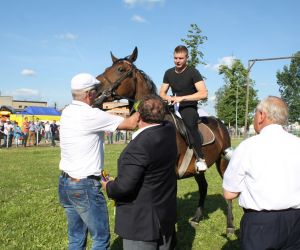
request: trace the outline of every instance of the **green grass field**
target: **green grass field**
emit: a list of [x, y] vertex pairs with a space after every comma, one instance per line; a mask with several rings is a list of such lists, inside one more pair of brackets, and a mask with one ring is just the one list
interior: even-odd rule
[[[41, 147], [37, 148], [22, 148], [0, 149], [0, 220], [0, 249], [67, 249], [67, 226], [64, 211], [58, 203], [57, 190], [59, 171], [58, 166], [60, 155], [60, 148]], [[195, 228], [191, 227], [187, 220], [194, 215], [198, 200], [197, 185], [193, 178], [186, 179], [178, 181], [178, 220], [177, 227], [178, 249], [216, 250], [221, 249], [233, 250], [240, 249], [237, 236], [239, 231], [239, 222], [243, 211], [238, 206], [237, 201], [234, 201], [234, 210], [236, 234], [229, 237], [226, 236], [226, 204], [222, 196], [221, 180], [214, 166], [207, 171], [206, 175], [209, 186], [205, 209], [205, 219]], [[116, 176], [116, 165], [117, 159], [124, 145], [106, 145], [105, 152], [105, 166], [112, 176]], [[114, 226], [113, 203], [108, 200], [111, 234], [111, 249], [121, 249], [121, 241], [113, 231]], [[239, 142], [233, 142], [234, 146]], [[89, 239], [89, 250], [91, 244]]]

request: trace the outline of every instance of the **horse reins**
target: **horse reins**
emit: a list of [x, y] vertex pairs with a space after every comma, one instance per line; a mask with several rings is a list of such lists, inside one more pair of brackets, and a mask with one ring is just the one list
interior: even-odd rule
[[[106, 77], [104, 73], [99, 76], [102, 77], [110, 84], [110, 87], [106, 90], [103, 91], [100, 96], [96, 98], [93, 104], [93, 106], [97, 106], [102, 104], [105, 99], [109, 97], [113, 97], [116, 96], [121, 98], [122, 99], [126, 99], [133, 102], [136, 101], [127, 97], [119, 96], [121, 95], [116, 95], [116, 92], [115, 92], [119, 86], [120, 86], [122, 81], [129, 77], [134, 71], [134, 67], [131, 62], [130, 65], [131, 65], [131, 69], [125, 73], [118, 79], [114, 82], [112, 82]], [[124, 60], [123, 58], [122, 60]], [[120, 59], [119, 61], [121, 61]]]

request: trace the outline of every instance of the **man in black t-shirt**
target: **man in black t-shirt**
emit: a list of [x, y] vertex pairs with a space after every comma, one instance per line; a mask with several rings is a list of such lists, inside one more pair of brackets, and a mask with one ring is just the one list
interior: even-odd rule
[[[179, 105], [178, 110], [190, 134], [190, 138], [196, 152], [196, 171], [205, 171], [207, 167], [201, 148], [202, 144], [202, 138], [198, 131], [198, 124], [199, 116], [197, 110], [197, 104], [199, 100], [206, 99], [208, 95], [204, 80], [198, 70], [191, 66], [187, 66], [188, 54], [188, 50], [185, 46], [179, 45], [174, 49], [174, 59], [175, 67], [170, 68], [165, 72], [162, 85], [160, 91], [160, 96], [165, 100], [176, 105]], [[167, 93], [170, 87], [174, 96], [169, 96]]]

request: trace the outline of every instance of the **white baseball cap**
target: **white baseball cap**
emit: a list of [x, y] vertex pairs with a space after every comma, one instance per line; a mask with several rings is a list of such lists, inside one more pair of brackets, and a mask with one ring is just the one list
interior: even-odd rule
[[101, 83], [97, 79], [90, 74], [86, 73], [81, 73], [74, 76], [71, 81], [71, 89], [73, 90], [77, 90], [86, 89], [94, 86], [95, 85]]

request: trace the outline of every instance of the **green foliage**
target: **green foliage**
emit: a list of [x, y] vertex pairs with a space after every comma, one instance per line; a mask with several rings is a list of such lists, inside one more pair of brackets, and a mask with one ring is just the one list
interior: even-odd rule
[[[219, 74], [224, 76], [224, 80], [225, 84], [217, 90], [216, 95], [216, 101], [215, 108], [217, 112], [217, 116], [222, 120], [228, 125], [235, 125], [237, 120], [238, 127], [244, 126], [245, 116], [246, 97], [247, 79], [247, 70], [243, 65], [240, 60], [235, 60], [231, 67], [226, 65], [221, 65], [219, 69]], [[254, 83], [250, 78], [249, 81], [249, 101], [248, 124], [250, 124], [253, 118], [253, 111], [258, 103], [257, 92], [253, 87]]]
[[[202, 64], [205, 65], [206, 63], [202, 60], [204, 56], [203, 51], [199, 50], [199, 46], [203, 44], [207, 39], [207, 37], [202, 35], [201, 36], [202, 30], [196, 25], [198, 24], [192, 24], [191, 23], [189, 31], [188, 29], [187, 39], [181, 39], [181, 41], [185, 43], [186, 46], [189, 50], [189, 54], [188, 65], [190, 65], [196, 68], [198, 64]], [[202, 100], [198, 103], [205, 105], [207, 101], [208, 100]]]
[[[26, 249], [67, 249], [67, 224], [64, 210], [59, 204], [57, 192], [59, 171], [58, 167], [60, 155], [60, 148], [37, 147], [39, 148], [22, 148], [0, 149], [0, 187], [1, 191], [0, 200], [0, 249], [13, 250]], [[226, 228], [226, 203], [222, 196], [221, 180], [214, 166], [207, 171], [206, 176], [209, 186], [205, 209], [205, 218], [196, 229], [191, 227], [187, 220], [194, 214], [198, 201], [198, 188], [193, 177], [178, 181], [178, 220], [177, 227], [178, 249], [185, 250], [195, 249], [212, 250], [219, 249], [236, 250], [240, 249], [236, 234], [230, 237], [225, 236]], [[105, 167], [111, 176], [117, 176], [116, 168], [117, 160], [124, 145], [105, 145]], [[108, 204], [111, 235], [111, 250], [122, 250], [122, 242], [114, 232], [114, 206], [112, 201], [108, 200]], [[234, 222], [238, 232], [240, 218], [243, 212], [238, 206], [237, 201], [233, 201], [235, 221]], [[91, 249], [91, 240], [88, 239], [88, 249]], [[232, 145], [239, 144], [235, 140]]]
[[291, 62], [289, 66], [284, 66], [282, 72], [278, 71], [276, 75], [277, 77], [277, 83], [279, 86], [279, 90], [281, 97], [287, 104], [289, 108], [289, 121], [292, 122], [300, 121], [300, 50], [293, 56], [297, 56], [297, 58], [292, 58]]
[[190, 30], [188, 30], [187, 39], [181, 39], [181, 41], [185, 43], [186, 46], [189, 50], [189, 57], [188, 64], [197, 67], [198, 64], [207, 64], [202, 60], [204, 56], [204, 54], [197, 48], [204, 43], [207, 38], [206, 36], [201, 35], [202, 31], [197, 25], [198, 24], [191, 24], [190, 26]]

